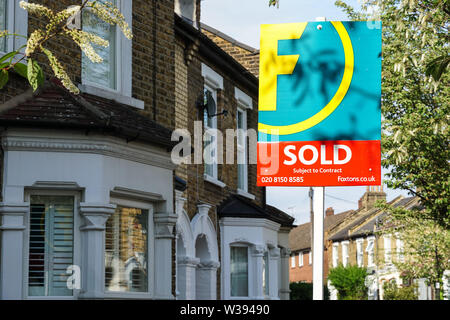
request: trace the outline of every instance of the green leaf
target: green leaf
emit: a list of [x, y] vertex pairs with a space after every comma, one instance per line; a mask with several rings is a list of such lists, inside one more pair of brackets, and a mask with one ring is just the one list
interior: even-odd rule
[[42, 70], [37, 61], [35, 61], [30, 58], [28, 62], [27, 75], [28, 80], [33, 89], [33, 91], [36, 91], [39, 86], [44, 82], [44, 75]]
[[450, 63], [450, 56], [446, 55], [437, 58], [431, 61], [427, 66], [426, 71], [426, 75], [428, 76], [432, 76], [435, 81], [439, 81], [445, 71], [447, 67]]
[[14, 69], [19, 75], [25, 78], [28, 78], [28, 69], [27, 65], [26, 65], [22, 63], [17, 63], [16, 65], [15, 63]]
[[9, 77], [8, 71], [4, 70], [1, 70], [0, 75], [0, 89], [1, 89], [8, 83]]
[[13, 51], [11, 52], [10, 52], [6, 54], [0, 58], [0, 63], [8, 59], [12, 58], [20, 52], [16, 51]]

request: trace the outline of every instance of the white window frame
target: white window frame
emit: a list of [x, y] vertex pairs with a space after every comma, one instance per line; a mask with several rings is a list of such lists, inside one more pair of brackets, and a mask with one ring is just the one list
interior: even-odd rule
[[347, 267], [349, 263], [349, 241], [344, 241], [341, 243], [342, 247], [342, 262], [344, 267]]
[[[201, 72], [204, 79], [204, 89], [211, 91], [213, 97], [216, 103], [216, 113], [218, 112], [217, 103], [217, 94], [218, 90], [223, 90], [223, 77], [221, 76], [206, 64], [202, 63], [201, 66]], [[215, 152], [215, 160], [213, 163], [213, 174], [212, 176], [204, 172], [204, 180], [217, 185], [223, 188], [226, 185], [218, 179], [218, 160], [217, 134], [214, 142]], [[205, 126], [205, 136], [209, 135], [207, 132], [208, 129], [217, 130], [217, 117], [212, 117], [212, 127], [208, 127], [203, 120], [203, 113], [202, 115], [202, 120]]]
[[296, 266], [295, 257], [297, 256], [294, 254], [292, 254], [291, 259], [291, 268], [295, 268]]
[[384, 255], [385, 263], [388, 264], [392, 263], [392, 247], [391, 242], [392, 238], [391, 235], [383, 235], [384, 249]]
[[[147, 254], [148, 292], [119, 292], [107, 291], [105, 287], [103, 287], [105, 299], [112, 298], [148, 299], [155, 297], [155, 260], [154, 225], [153, 219], [154, 217], [154, 204], [150, 202], [138, 201], [111, 197], [110, 203], [119, 206], [129, 208], [136, 208], [144, 210], [148, 210], [148, 232], [147, 237], [148, 241], [147, 246]], [[103, 266], [102, 275], [104, 284], [104, 279], [105, 271]], [[104, 261], [105, 250], [105, 246], [103, 249], [103, 259]]]
[[[25, 190], [25, 200], [31, 207], [31, 196], [70, 196], [74, 197], [74, 211], [73, 234], [74, 238], [73, 243], [73, 266], [81, 266], [81, 239], [80, 228], [81, 224], [79, 212], [79, 207], [81, 199], [81, 195], [80, 192], [67, 190], [47, 190], [44, 189], [40, 190]], [[23, 260], [24, 262], [24, 270], [23, 293], [24, 299], [33, 300], [76, 300], [80, 293], [81, 289], [73, 289], [73, 296], [28, 296], [28, 286], [29, 266], [29, 249], [30, 227], [30, 219], [31, 213], [29, 209], [26, 221], [26, 240], [24, 246]], [[82, 284], [82, 279], [79, 280]]]
[[339, 243], [334, 243], [332, 249], [332, 263], [333, 267], [337, 267], [339, 263]]
[[367, 252], [368, 258], [368, 267], [374, 267], [375, 265], [375, 252], [374, 248], [375, 244], [375, 237], [372, 236], [367, 238], [367, 245], [365, 251]]
[[304, 263], [304, 254], [305, 253], [301, 252], [299, 254], [299, 267], [303, 267]]
[[[7, 19], [6, 24], [6, 28], [10, 33], [14, 33], [28, 37], [28, 12], [20, 7], [20, 2], [13, 0], [7, 0], [7, 10], [6, 15]], [[3, 55], [14, 50], [18, 50], [21, 46], [26, 45], [28, 39], [20, 37], [13, 37], [11, 36], [6, 38], [6, 52], [0, 51], [0, 55]], [[22, 52], [26, 51], [22, 48]], [[28, 0], [25, 1], [28, 2]]]
[[[230, 266], [230, 279], [229, 277], [230, 285], [230, 290], [229, 295], [230, 299], [238, 299], [236, 300], [243, 299], [249, 299], [250, 295], [251, 287], [251, 275], [250, 271], [252, 266], [251, 265], [251, 257], [252, 259], [251, 252], [251, 248], [248, 244], [238, 243], [233, 243], [229, 245], [230, 255], [230, 262], [229, 260]], [[247, 277], [247, 281], [248, 289], [247, 287], [248, 296], [232, 296], [231, 293], [231, 249], [234, 247], [243, 247], [247, 248], [247, 272], [248, 272]]]
[[363, 249], [364, 239], [361, 238], [356, 240], [356, 256], [357, 266], [359, 267], [363, 267], [364, 265], [364, 253]]
[[309, 251], [309, 265], [312, 265], [312, 251], [313, 250]]
[[[99, 85], [99, 84], [90, 82], [82, 77], [82, 82], [79, 86], [80, 90], [86, 93], [96, 95], [108, 99], [115, 100], [120, 103], [126, 104], [139, 109], [144, 109], [145, 106], [144, 101], [132, 98], [132, 40], [126, 38], [118, 26], [116, 26], [115, 43], [115, 80], [116, 87], [115, 89]], [[132, 30], [132, 12], [133, 4], [132, 0], [116, 0], [116, 5], [124, 16], [126, 21]]]
[[404, 262], [404, 243], [399, 233], [397, 233], [395, 234], [396, 240], [396, 248], [397, 260], [400, 262]]
[[[245, 175], [240, 179], [243, 179], [243, 188], [239, 188], [239, 182], [238, 185], [238, 191], [248, 192], [248, 146], [246, 133], [247, 131], [247, 113], [245, 109], [238, 107], [237, 110], [237, 114], [241, 113], [242, 117], [243, 127], [242, 129], [244, 137], [243, 146], [239, 140], [239, 132], [237, 135], [237, 151], [238, 155], [237, 160], [239, 165], [239, 153], [243, 154], [244, 161], [243, 166], [244, 164], [244, 171], [243, 175]], [[240, 178], [238, 169], [238, 183]], [[236, 117], [236, 121], [238, 121], [238, 117]], [[237, 126], [238, 129], [238, 123]]]

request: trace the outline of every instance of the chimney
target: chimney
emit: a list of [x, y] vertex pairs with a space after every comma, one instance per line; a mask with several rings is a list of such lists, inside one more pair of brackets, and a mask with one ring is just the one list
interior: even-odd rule
[[183, 19], [193, 25], [194, 27], [199, 28], [200, 14], [200, 1], [198, 0], [175, 0], [175, 7], [174, 9], [175, 13], [182, 17]]
[[330, 207], [326, 209], [325, 213], [326, 217], [331, 216], [335, 215], [334, 214], [334, 209], [331, 207]]
[[386, 194], [383, 190], [383, 186], [381, 185], [379, 186], [368, 186], [365, 193], [364, 194], [361, 198], [358, 203], [359, 205], [359, 209], [364, 209], [368, 210], [374, 207], [375, 203], [380, 200], [382, 200], [386, 201]]

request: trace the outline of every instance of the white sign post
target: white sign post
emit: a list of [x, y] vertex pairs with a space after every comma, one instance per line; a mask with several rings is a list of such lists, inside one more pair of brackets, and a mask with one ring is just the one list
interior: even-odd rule
[[313, 195], [313, 214], [314, 212], [313, 221], [313, 271], [313, 300], [324, 300], [323, 287], [323, 282], [324, 268], [323, 264], [324, 248], [324, 201], [325, 187], [315, 187]]

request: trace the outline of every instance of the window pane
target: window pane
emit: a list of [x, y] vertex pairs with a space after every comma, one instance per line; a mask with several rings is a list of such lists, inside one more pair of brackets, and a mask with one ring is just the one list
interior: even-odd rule
[[[207, 109], [205, 107], [204, 114], [204, 126], [210, 128], [214, 128], [216, 127], [215, 122], [215, 118], [213, 117], [208, 117]], [[216, 107], [217, 109], [217, 103], [214, 90], [210, 90], [206, 88], [204, 90], [204, 95], [205, 99], [204, 101], [205, 105], [207, 103], [206, 96], [207, 98], [207, 93], [211, 94], [211, 95], [216, 103]], [[209, 115], [213, 115], [217, 113], [216, 109], [213, 110], [210, 110], [211, 114]]]
[[[0, 30], [2, 31], [8, 29], [7, 26], [7, 0], [0, 0]], [[0, 37], [0, 51], [5, 52], [7, 51], [6, 44], [6, 37], [2, 37], [1, 39]]]
[[117, 89], [116, 80], [116, 40], [116, 27], [110, 25], [99, 18], [89, 10], [84, 10], [82, 16], [83, 30], [97, 35], [104, 39], [109, 41], [109, 46], [105, 48], [97, 45], [92, 45], [94, 49], [103, 59], [103, 63], [94, 63], [82, 53], [82, 76], [84, 80], [97, 85], [113, 89]]
[[107, 291], [130, 292], [148, 292], [147, 250], [148, 246], [148, 211], [135, 208], [127, 208], [118, 206], [114, 214], [108, 220], [106, 224], [105, 249], [105, 286]]
[[231, 296], [245, 297], [248, 296], [248, 247], [231, 247]]
[[67, 281], [70, 274], [66, 273], [68, 267], [73, 265], [73, 241], [74, 197], [66, 196], [32, 196], [30, 208], [30, 228], [29, 251], [29, 265], [28, 276], [29, 296], [70, 296], [74, 293], [67, 286]]
[[263, 275], [262, 273], [263, 281], [263, 291], [266, 296], [270, 295], [269, 294], [269, 267], [268, 252], [265, 252], [263, 259]]

